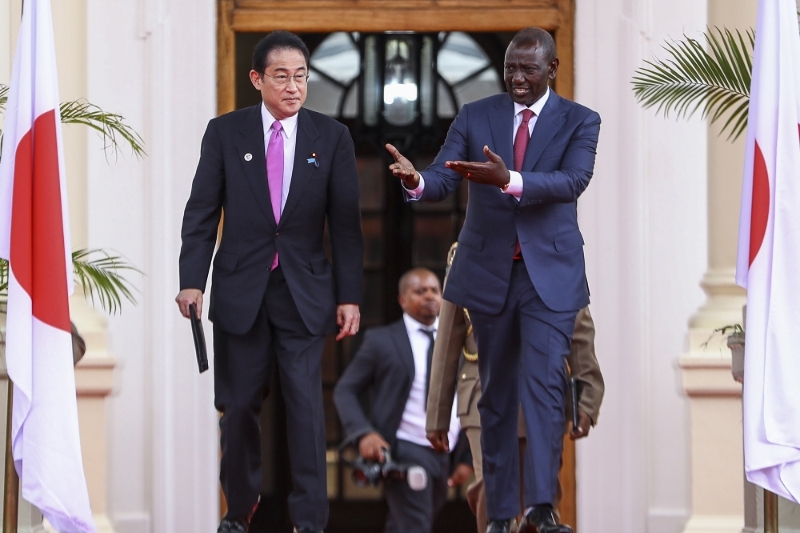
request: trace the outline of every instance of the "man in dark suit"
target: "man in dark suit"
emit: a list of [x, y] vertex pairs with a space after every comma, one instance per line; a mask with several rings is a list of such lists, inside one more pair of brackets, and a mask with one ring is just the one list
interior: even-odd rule
[[[395, 461], [423, 466], [428, 476], [427, 486], [421, 491], [412, 490], [407, 483], [397, 480], [386, 480], [385, 495], [389, 509], [385, 532], [390, 533], [430, 533], [434, 519], [445, 502], [448, 485], [460, 484], [471, 475], [471, 456], [460, 459], [470, 464], [457, 466], [455, 474], [450, 478], [450, 457], [445, 453], [436, 453], [425, 436], [425, 407], [429, 383], [428, 376], [441, 300], [440, 284], [435, 274], [427, 269], [417, 268], [404, 273], [399, 284], [399, 302], [404, 312], [403, 318], [387, 326], [373, 328], [367, 331], [362, 345], [339, 379], [334, 392], [334, 401], [348, 441], [358, 443], [359, 454], [367, 460], [383, 462], [385, 458], [383, 450], [390, 450]], [[458, 421], [452, 408], [448, 424], [449, 437], [454, 444], [458, 434]], [[363, 410], [358, 398], [368, 390], [372, 393], [372, 410], [368, 417]]]
[[577, 200], [592, 176], [600, 123], [598, 114], [557, 95], [547, 85], [555, 76], [559, 65], [552, 37], [544, 30], [528, 27], [517, 33], [505, 52], [504, 77], [507, 92], [465, 105], [455, 119], [443, 146], [430, 168], [420, 173], [391, 144], [386, 147], [396, 160], [389, 169], [402, 180], [410, 199], [435, 202], [444, 199], [465, 179], [470, 180], [467, 212], [444, 298], [470, 311], [481, 356], [478, 361], [483, 391], [480, 407], [484, 473], [490, 533], [508, 532], [518, 507], [519, 462], [516, 444], [517, 414], [520, 401], [529, 437], [527, 450], [533, 469], [526, 469], [525, 494], [527, 531], [541, 533], [571, 533], [571, 528], [556, 524], [552, 509], [555, 496], [562, 443], [566, 382], [563, 359], [569, 352], [577, 312], [589, 303], [581, 234], [577, 222]]
[[[360, 222], [359, 193], [353, 144], [347, 128], [330, 118], [302, 108], [306, 97], [309, 51], [301, 39], [289, 32], [275, 31], [256, 44], [250, 80], [262, 96], [263, 104], [224, 115], [210, 121], [203, 139], [200, 159], [184, 214], [180, 260], [180, 292], [176, 299], [182, 314], [188, 317], [191, 302], [201, 311], [206, 281], [222, 211], [225, 218], [214, 262], [209, 317], [214, 323], [215, 407], [223, 414], [220, 420], [222, 453], [220, 479], [229, 506], [218, 532], [245, 532], [260, 495], [261, 480], [259, 410], [269, 383], [270, 370], [277, 365], [286, 407], [293, 490], [289, 497], [289, 513], [298, 532], [318, 532], [325, 527], [328, 516], [326, 484], [326, 446], [320, 366], [325, 337], [339, 325], [337, 340], [358, 332], [362, 284], [363, 243]], [[323, 229], [327, 220], [333, 265], [323, 251]]]
[[[474, 482], [468, 487], [467, 499], [473, 512], [476, 516], [478, 533], [485, 533], [487, 528], [486, 504], [481, 456], [481, 424], [477, 405], [481, 397], [481, 385], [479, 375], [477, 345], [468, 312], [449, 301], [443, 299], [439, 315], [438, 330], [430, 373], [431, 384], [428, 397], [426, 429], [428, 437], [435, 449], [448, 449], [447, 430], [454, 394], [457, 398], [458, 413], [462, 430], [466, 433], [472, 453], [475, 476]], [[573, 427], [570, 401], [567, 410], [567, 430], [572, 440], [584, 438], [597, 421], [604, 392], [604, 381], [595, 352], [595, 326], [588, 307], [580, 310], [576, 318], [575, 328], [567, 361], [570, 376], [580, 383], [577, 427]], [[520, 416], [518, 435], [522, 449], [527, 441], [524, 423]], [[448, 253], [448, 270], [456, 254], [456, 242]], [[561, 495], [559, 487], [554, 504], [557, 509]]]

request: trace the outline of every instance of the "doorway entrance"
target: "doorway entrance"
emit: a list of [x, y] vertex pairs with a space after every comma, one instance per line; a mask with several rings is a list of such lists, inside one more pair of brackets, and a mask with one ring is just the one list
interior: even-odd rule
[[[362, 329], [391, 322], [402, 315], [397, 302], [397, 282], [401, 274], [413, 266], [427, 266], [443, 279], [447, 250], [459, 234], [466, 207], [466, 184], [445, 202], [429, 204], [403, 202], [399, 183], [387, 171], [391, 159], [382, 144], [392, 142], [419, 168], [425, 168], [439, 150], [453, 117], [464, 103], [502, 91], [502, 66], [504, 50], [518, 27], [533, 25], [546, 28], [555, 35], [561, 61], [556, 91], [569, 98], [572, 92], [572, 59], [572, 1], [442, 2], [411, 0], [387, 3], [374, 0], [347, 1], [311, 0], [292, 2], [245, 0], [219, 0], [218, 105], [220, 113], [260, 102], [247, 77], [253, 45], [267, 32], [280, 27], [300, 34], [312, 52], [307, 107], [330, 115], [348, 126], [356, 146], [365, 248], [364, 304], [362, 308]], [[386, 29], [405, 31], [411, 46], [432, 43], [435, 76], [431, 108], [425, 125], [420, 115], [411, 119], [419, 128], [393, 124], [384, 116], [371, 121], [363, 116], [364, 105], [358, 100], [364, 71], [361, 62], [370, 47], [389, 55], [384, 38]], [[332, 400], [333, 386], [361, 343], [361, 335], [337, 343], [328, 341], [323, 358], [323, 380], [328, 451], [328, 493], [332, 511], [327, 532], [383, 532], [386, 510], [380, 489], [358, 487], [352, 482], [350, 470], [339, 463], [337, 446], [344, 438]], [[264, 405], [261, 419], [263, 438], [264, 481], [261, 504], [250, 529], [253, 533], [292, 531], [285, 502], [291, 487], [280, 384], [275, 382]], [[461, 490], [452, 492], [434, 530], [451, 533], [475, 531], [475, 523]], [[567, 439], [561, 478], [564, 494], [560, 511], [565, 522], [575, 525], [574, 447]], [[302, 14], [286, 5], [303, 5]], [[476, 31], [464, 32], [460, 26], [472, 26]], [[405, 121], [400, 109], [399, 122]]]

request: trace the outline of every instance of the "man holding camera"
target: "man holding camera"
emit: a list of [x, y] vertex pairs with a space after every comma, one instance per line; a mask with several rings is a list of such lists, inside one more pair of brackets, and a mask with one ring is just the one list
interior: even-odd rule
[[[417, 268], [404, 273], [399, 282], [399, 303], [404, 312], [402, 319], [386, 326], [373, 328], [365, 333], [363, 344], [345, 370], [335, 388], [334, 401], [348, 440], [358, 444], [359, 454], [366, 460], [385, 462], [384, 450], [390, 450], [392, 458], [401, 463], [417, 465], [425, 469], [429, 481], [423, 490], [413, 490], [404, 480], [386, 479], [385, 494], [389, 508], [385, 532], [390, 533], [429, 533], [436, 515], [445, 502], [448, 485], [456, 485], [465, 481], [471, 471], [471, 456], [456, 468], [454, 475], [450, 477], [450, 458], [448, 454], [436, 452], [426, 437], [426, 407], [429, 385], [428, 379], [441, 302], [441, 288], [437, 276], [428, 269]], [[358, 397], [368, 390], [372, 393], [372, 416], [365, 415]], [[456, 443], [459, 426], [454, 410], [450, 417], [448, 436], [450, 442]]]

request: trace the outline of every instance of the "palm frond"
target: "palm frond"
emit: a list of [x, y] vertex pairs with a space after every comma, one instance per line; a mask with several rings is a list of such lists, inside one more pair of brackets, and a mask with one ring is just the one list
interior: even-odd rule
[[[80, 284], [86, 297], [94, 303], [96, 297], [101, 307], [109, 314], [115, 314], [121, 309], [122, 297], [136, 305], [136, 300], [132, 293], [135, 289], [121, 273], [123, 271], [131, 271], [141, 274], [141, 271], [129, 264], [119, 256], [113, 256], [100, 249], [87, 250], [83, 249], [72, 252], [73, 268], [76, 283]], [[7, 295], [8, 285], [8, 261], [0, 258], [0, 295]]]
[[0, 110], [5, 111], [8, 95], [9, 87], [0, 83]]
[[0, 295], [4, 295], [7, 293], [8, 285], [8, 260], [0, 258]]
[[707, 117], [713, 123], [727, 116], [720, 133], [729, 132], [728, 140], [736, 139], [746, 130], [753, 51], [755, 38], [754, 31], [748, 30], [744, 35], [738, 30], [734, 33], [727, 29], [712, 28], [704, 34], [708, 50], [697, 40], [685, 36], [685, 40], [669, 42], [663, 46], [668, 53], [668, 58], [645, 61], [647, 66], [637, 69], [632, 81], [634, 94], [640, 104], [646, 108], [656, 107], [656, 111], [668, 118], [672, 112], [679, 118], [689, 118], [699, 109], [703, 118]]
[[74, 251], [72, 255], [74, 272], [76, 280], [81, 286], [86, 297], [94, 304], [96, 296], [101, 307], [109, 314], [116, 314], [120, 309], [123, 297], [135, 305], [136, 301], [131, 291], [132, 287], [129, 282], [120, 272], [129, 271], [141, 274], [141, 271], [134, 267], [118, 256], [113, 256], [100, 249], [89, 250], [83, 249]]
[[[146, 155], [144, 147], [144, 142], [140, 135], [126, 123], [124, 117], [118, 114], [107, 112], [96, 105], [82, 99], [60, 103], [61, 122], [67, 124], [82, 124], [100, 133], [103, 137], [106, 153], [110, 152], [115, 158], [123, 146], [127, 145], [135, 157], [140, 158]], [[5, 112], [8, 97], [9, 87], [0, 83], [0, 111]], [[0, 130], [0, 147], [2, 139], [2, 130]]]
[[118, 114], [104, 111], [95, 105], [82, 99], [60, 103], [61, 121], [66, 124], [81, 124], [89, 127], [102, 134], [105, 145], [104, 149], [111, 152], [115, 157], [123, 142], [129, 146], [134, 156], [141, 159], [146, 153], [144, 149], [144, 142], [138, 133], [124, 122], [124, 117]]

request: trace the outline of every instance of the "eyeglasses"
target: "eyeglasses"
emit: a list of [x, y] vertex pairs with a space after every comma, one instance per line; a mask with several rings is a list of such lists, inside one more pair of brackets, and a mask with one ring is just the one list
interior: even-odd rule
[[281, 74], [274, 76], [264, 73], [264, 75], [269, 77], [273, 80], [276, 85], [280, 86], [284, 86], [289, 84], [290, 80], [294, 80], [295, 84], [299, 86], [305, 85], [309, 76], [309, 73], [299, 73], [292, 76]]

